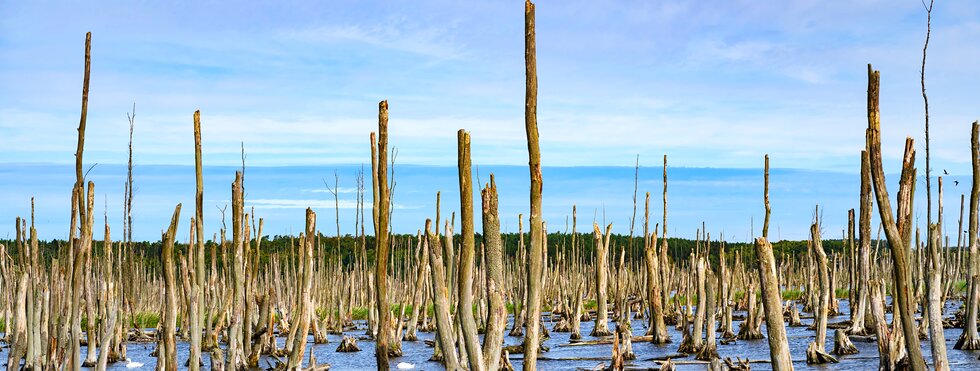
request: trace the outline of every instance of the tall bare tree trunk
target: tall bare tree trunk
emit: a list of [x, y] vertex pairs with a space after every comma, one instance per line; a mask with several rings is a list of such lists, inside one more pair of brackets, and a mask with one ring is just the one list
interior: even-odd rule
[[204, 307], [204, 247], [203, 190], [203, 173], [201, 135], [200, 110], [194, 112], [193, 121], [195, 152], [195, 176], [196, 182], [195, 205], [195, 222], [192, 228], [196, 228], [195, 234], [197, 241], [188, 241], [189, 247], [189, 269], [192, 273], [192, 280], [191, 284], [192, 290], [189, 312], [190, 331], [189, 358], [188, 367], [190, 371], [196, 371], [200, 369], [202, 331]]
[[886, 187], [882, 165], [880, 135], [879, 90], [880, 74], [869, 65], [868, 70], [869, 77], [868, 96], [868, 116], [867, 145], [870, 158], [872, 181], [881, 220], [891, 249], [894, 268], [896, 300], [901, 313], [900, 319], [911, 369], [915, 371], [925, 370], [925, 365], [920, 348], [913, 315], [908, 273], [909, 266], [907, 254], [908, 250], [908, 229], [911, 224], [910, 220], [912, 197], [911, 189], [914, 185], [914, 150], [911, 137], [907, 138], [898, 198], [898, 221], [894, 216]]
[[389, 370], [388, 356], [391, 333], [390, 327], [391, 317], [387, 294], [388, 288], [387, 275], [390, 244], [388, 231], [390, 210], [387, 170], [388, 118], [388, 104], [386, 100], [379, 103], [379, 136], [376, 148], [377, 156], [376, 160], [377, 164], [373, 178], [374, 185], [377, 189], [377, 198], [374, 203], [377, 217], [377, 222], [375, 226], [376, 252], [376, 267], [375, 272], [377, 313], [378, 311], [378, 325], [376, 349], [377, 370]]
[[977, 237], [978, 227], [978, 206], [980, 206], [980, 136], [978, 122], [976, 121], [972, 125], [971, 142], [972, 184], [970, 201], [968, 234], [969, 258], [968, 262], [969, 280], [969, 290], [967, 300], [967, 310], [963, 332], [955, 345], [953, 349], [972, 350], [980, 349], [980, 335], [977, 330], [978, 315], [980, 302], [980, 262], [980, 254]]
[[470, 140], [469, 133], [463, 130], [458, 131], [458, 164], [461, 216], [461, 234], [462, 242], [459, 253], [458, 286], [459, 303], [457, 307], [457, 316], [460, 320], [460, 325], [464, 338], [463, 342], [468, 356], [469, 369], [475, 371], [483, 371], [485, 366], [479, 343], [479, 339], [473, 311], [473, 277], [475, 246], [472, 194], [473, 190], [471, 177]]
[[[770, 354], [773, 370], [778, 371], [793, 370], [786, 331], [783, 323], [780, 288], [775, 261], [771, 245], [768, 240], [768, 228], [771, 210], [769, 199], [769, 159], [767, 154], [765, 158], [764, 181], [764, 192], [765, 220], [763, 230], [763, 236], [755, 240], [755, 249], [759, 262], [759, 278], [762, 294], [762, 301], [767, 327]], [[746, 293], [751, 296], [755, 293]], [[753, 316], [749, 312], [747, 316]], [[724, 266], [724, 262], [720, 263]]]
[[525, 121], [529, 158], [530, 184], [530, 204], [531, 242], [528, 251], [527, 286], [528, 307], [527, 326], [524, 343], [523, 371], [536, 370], [539, 347], [541, 294], [543, 262], [543, 244], [542, 195], [543, 185], [537, 122], [536, 121], [537, 95], [535, 28], [535, 5], [529, 0], [525, 1], [525, 60], [526, 76]]
[[231, 300], [232, 307], [229, 324], [228, 359], [229, 367], [236, 370], [243, 368], [246, 364], [244, 349], [243, 329], [245, 300], [245, 250], [247, 226], [247, 218], [244, 214], [244, 196], [243, 173], [238, 170], [232, 188], [232, 208], [233, 260], [230, 269], [233, 286], [232, 290], [233, 296]]

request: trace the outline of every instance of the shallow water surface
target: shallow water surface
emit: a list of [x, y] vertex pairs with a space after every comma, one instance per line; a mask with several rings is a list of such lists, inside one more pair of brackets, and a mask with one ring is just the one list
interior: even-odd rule
[[[607, 364], [612, 351], [612, 345], [560, 346], [569, 343], [570, 333], [549, 332], [552, 337], [543, 343], [551, 349], [542, 354], [537, 367], [543, 370], [590, 370], [601, 363]], [[877, 347], [874, 342], [861, 342], [852, 340], [860, 352], [854, 355], [840, 356], [838, 364], [806, 365], [805, 352], [808, 343], [814, 339], [814, 332], [804, 327], [786, 327], [795, 370], [876, 370], [878, 364]], [[310, 336], [306, 355], [311, 349], [319, 363], [329, 363], [332, 370], [375, 370], [374, 343], [363, 337], [365, 322], [358, 321], [359, 329], [345, 332], [345, 334], [359, 337], [358, 345], [362, 351], [351, 353], [339, 353], [335, 351], [341, 339], [341, 335], [328, 335], [329, 343], [316, 345]], [[428, 361], [434, 350], [424, 344], [424, 340], [433, 340], [433, 333], [418, 332], [419, 341], [402, 341], [403, 356], [391, 359], [389, 364], [393, 370], [401, 363], [411, 364], [417, 370], [444, 370], [440, 363]], [[650, 358], [676, 353], [683, 334], [672, 326], [668, 326], [672, 344], [658, 345], [645, 342], [632, 343], [637, 359], [626, 364], [631, 367], [656, 369], [659, 365]], [[720, 357], [747, 358], [753, 361], [770, 360], [767, 339], [754, 340], [740, 340], [735, 344], [717, 346]], [[945, 329], [948, 358], [952, 369], [969, 370], [980, 370], [980, 352], [955, 350], [953, 346], [962, 329]], [[152, 370], [157, 360], [149, 355], [155, 347], [155, 343], [137, 343], [128, 345], [127, 351], [131, 363], [121, 362], [109, 365], [108, 370]], [[702, 363], [684, 363], [695, 361], [693, 356], [675, 359], [678, 370], [704, 370], [708, 367]], [[644, 319], [635, 320], [631, 320], [634, 336], [642, 336], [646, 331]], [[584, 340], [597, 340], [589, 335], [595, 322], [581, 322], [581, 331]], [[182, 361], [187, 359], [188, 347], [187, 342], [178, 342], [178, 359]], [[931, 365], [931, 353], [928, 340], [921, 340], [922, 353]], [[752, 370], [772, 370], [767, 362], [752, 362]], [[950, 301], [944, 310], [948, 317], [962, 304]], [[833, 350], [833, 329], [828, 329], [826, 350]], [[505, 336], [505, 344], [510, 345], [520, 344], [523, 338]], [[511, 362], [517, 370], [521, 367], [521, 355], [511, 355]], [[272, 366], [274, 360], [264, 357], [260, 362], [260, 367], [265, 368]], [[554, 325], [549, 315], [545, 314], [543, 324], [550, 330]], [[846, 320], [849, 316], [845, 314], [829, 318], [830, 323]], [[841, 300], [840, 309], [844, 314], [848, 311], [847, 300]], [[204, 369], [209, 371], [210, 361], [208, 354], [204, 354]], [[6, 361], [8, 349], [0, 349], [0, 361]], [[803, 318], [803, 323], [809, 325], [813, 319]], [[742, 321], [733, 321], [736, 331]], [[280, 347], [284, 344], [284, 338], [279, 338]], [[574, 358], [587, 358], [591, 360], [571, 360]], [[614, 324], [610, 322], [610, 329], [614, 329]], [[87, 350], [83, 346], [82, 355]]]

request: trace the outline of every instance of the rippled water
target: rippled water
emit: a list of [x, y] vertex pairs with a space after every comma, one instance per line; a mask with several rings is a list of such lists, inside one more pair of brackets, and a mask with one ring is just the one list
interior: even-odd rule
[[[544, 358], [538, 361], [538, 368], [544, 370], [565, 370], [592, 369], [600, 363], [607, 363], [612, 351], [612, 345], [560, 346], [569, 343], [569, 333], [550, 332], [551, 338], [544, 343], [551, 350], [540, 355]], [[786, 327], [795, 370], [875, 370], [878, 364], [876, 343], [853, 341], [861, 353], [839, 357], [839, 364], [809, 365], [805, 364], [805, 348], [814, 337], [814, 333], [805, 327]], [[363, 338], [364, 330], [360, 329], [344, 333], [362, 337], [358, 342], [361, 351], [353, 353], [339, 353], [335, 351], [341, 337], [337, 335], [328, 335], [330, 343], [316, 345], [309, 343], [307, 353], [312, 349], [319, 363], [329, 363], [334, 370], [375, 370], [374, 343]], [[432, 339], [434, 334], [419, 332], [419, 340], [415, 342], [404, 341], [402, 345], [404, 356], [390, 360], [392, 370], [400, 363], [412, 364], [417, 370], [440, 370], [444, 368], [438, 363], [428, 361], [432, 354], [432, 348], [426, 346], [422, 340]], [[638, 368], [654, 368], [658, 366], [651, 358], [675, 353], [683, 335], [672, 326], [668, 326], [672, 344], [658, 345], [645, 342], [632, 344], [638, 358], [627, 365]], [[756, 361], [769, 359], [767, 339], [755, 340], [740, 340], [735, 344], [727, 345], [717, 344], [718, 351], [721, 357], [741, 357]], [[952, 369], [980, 370], [980, 352], [963, 351], [952, 349], [962, 329], [945, 329], [947, 350]], [[149, 355], [155, 347], [153, 343], [143, 344], [130, 344], [127, 351], [132, 363], [120, 362], [109, 366], [109, 370], [152, 370], [157, 360]], [[674, 359], [681, 362], [677, 365], [679, 370], [702, 370], [707, 368], [703, 363], [683, 363], [696, 361], [691, 357]], [[645, 333], [645, 320], [632, 320], [633, 335], [639, 336]], [[593, 327], [592, 321], [580, 323], [583, 340], [596, 340], [588, 335]], [[186, 360], [189, 345], [182, 341], [178, 346], [178, 360]], [[931, 354], [928, 340], [922, 340], [922, 353], [931, 364]], [[752, 363], [752, 370], [771, 370], [769, 363]], [[948, 302], [945, 311], [949, 316], [959, 307], [959, 303]], [[826, 349], [833, 349], [833, 329], [828, 329]], [[505, 341], [507, 345], [520, 344], [523, 338], [506, 336]], [[520, 370], [521, 355], [511, 355], [511, 363]], [[0, 362], [6, 363], [8, 348], [0, 349]], [[831, 323], [846, 320], [847, 314], [830, 318]], [[260, 362], [260, 367], [267, 368], [273, 363], [264, 357]], [[546, 314], [544, 323], [550, 331], [553, 325]], [[847, 301], [841, 301], [841, 311], [847, 313]], [[209, 369], [210, 359], [204, 354], [205, 369]], [[589, 358], [593, 360], [569, 360], [569, 358]], [[812, 323], [812, 319], [803, 319], [804, 324]], [[736, 331], [741, 321], [735, 321]], [[142, 367], [132, 367], [140, 362]], [[359, 322], [359, 326], [363, 328], [365, 323]], [[283, 344], [284, 338], [278, 341]]]

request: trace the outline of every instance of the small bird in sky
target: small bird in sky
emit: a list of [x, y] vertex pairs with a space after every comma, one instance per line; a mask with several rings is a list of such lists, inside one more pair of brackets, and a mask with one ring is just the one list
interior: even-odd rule
[[954, 179], [954, 186], [958, 186], [959, 182], [960, 181], [955, 181]]
[[948, 175], [948, 173], [946, 169], [943, 170], [944, 174], [944, 175]]

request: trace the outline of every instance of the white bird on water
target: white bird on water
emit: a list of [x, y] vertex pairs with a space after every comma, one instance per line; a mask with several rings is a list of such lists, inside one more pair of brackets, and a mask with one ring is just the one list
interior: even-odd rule
[[133, 362], [132, 360], [127, 358], [126, 368], [139, 368], [143, 366], [145, 364], [137, 362]]
[[406, 369], [414, 369], [415, 367], [414, 365], [406, 362], [401, 362], [396, 365], [397, 369], [405, 370]]

